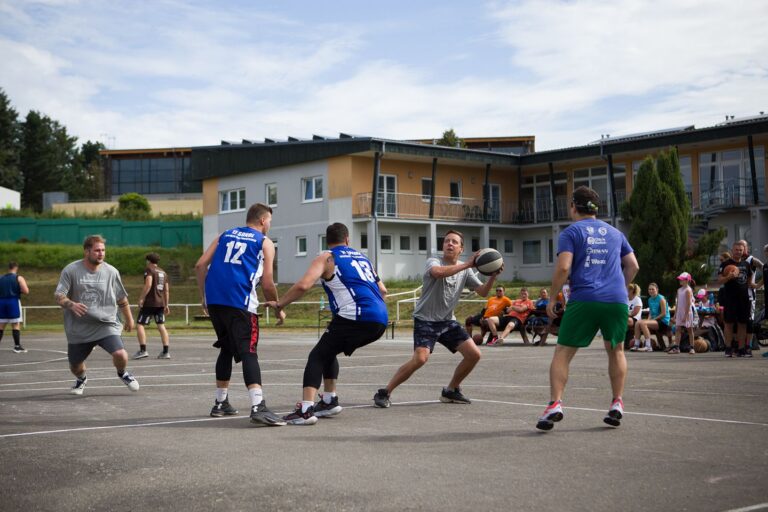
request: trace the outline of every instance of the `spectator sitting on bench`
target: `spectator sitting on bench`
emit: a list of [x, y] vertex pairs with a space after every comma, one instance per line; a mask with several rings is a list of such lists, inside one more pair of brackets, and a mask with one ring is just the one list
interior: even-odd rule
[[635, 328], [635, 339], [641, 341], [641, 334], [645, 339], [645, 352], [652, 342], [651, 335], [651, 330], [657, 334], [657, 342], [659, 349], [664, 349], [665, 345], [662, 337], [667, 334], [671, 344], [670, 323], [670, 314], [666, 299], [663, 295], [659, 294], [658, 284], [654, 283], [650, 283], [648, 288], [649, 296], [648, 302], [649, 310], [649, 317], [636, 323]]
[[640, 294], [641, 289], [639, 285], [631, 282], [628, 286], [628, 306], [629, 310], [628, 323], [628, 334], [629, 342], [625, 342], [625, 350], [627, 347], [631, 351], [652, 351], [650, 340], [646, 340], [646, 347], [641, 346], [639, 338], [634, 337], [635, 328], [636, 324], [642, 319], [642, 315], [643, 303]]
[[559, 328], [566, 306], [567, 302], [562, 292], [557, 295], [554, 308], [557, 315], [557, 317], [551, 320], [548, 325], [546, 330], [541, 335], [540, 339], [533, 344], [537, 346], [542, 346], [546, 345], [548, 336], [551, 334], [557, 336], [559, 333]]
[[536, 336], [540, 336], [540, 339], [545, 336], [548, 330], [549, 318], [546, 312], [546, 309], [549, 302], [549, 292], [547, 288], [542, 288], [540, 291], [540, 297], [534, 304], [535, 307], [526, 322], [526, 331], [532, 335], [531, 340], [536, 347], [541, 343], [536, 341]]
[[504, 314], [505, 309], [512, 305], [512, 301], [505, 294], [505, 288], [500, 285], [496, 285], [496, 295], [488, 298], [486, 305], [479, 314], [467, 317], [465, 321], [465, 327], [470, 337], [472, 337], [473, 326], [479, 326], [481, 329], [480, 343], [475, 340], [477, 344], [482, 344], [482, 340], [489, 329], [487, 323], [487, 319], [493, 317], [497, 318]]
[[[530, 314], [535, 308], [533, 301], [529, 299], [527, 288], [521, 288], [520, 293], [520, 298], [513, 301], [511, 306], [507, 308], [503, 317], [492, 317], [487, 320], [488, 327], [492, 334], [492, 339], [486, 344], [490, 346], [503, 344], [506, 338], [514, 329], [519, 331], [525, 344], [530, 344], [524, 327], [526, 320]], [[503, 332], [498, 337], [498, 329], [503, 329]]]

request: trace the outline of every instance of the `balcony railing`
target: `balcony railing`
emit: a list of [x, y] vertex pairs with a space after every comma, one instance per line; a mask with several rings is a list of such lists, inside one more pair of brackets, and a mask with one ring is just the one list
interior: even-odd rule
[[[700, 198], [700, 209], [705, 210], [713, 208], [731, 208], [753, 206], [754, 202], [752, 183], [751, 178], [740, 178], [728, 180], [714, 181], [708, 184], [702, 184], [702, 188]], [[766, 204], [766, 200], [764, 192], [765, 182], [765, 178], [759, 177], [757, 181], [757, 187], [759, 192], [759, 204]]]

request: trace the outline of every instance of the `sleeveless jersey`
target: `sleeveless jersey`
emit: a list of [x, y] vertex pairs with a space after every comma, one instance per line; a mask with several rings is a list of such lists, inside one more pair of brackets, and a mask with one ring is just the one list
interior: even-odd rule
[[384, 324], [388, 324], [388, 316], [387, 309], [377, 284], [380, 280], [369, 260], [358, 251], [348, 246], [336, 246], [328, 251], [333, 255], [335, 264], [335, 271], [333, 276], [327, 280], [321, 279], [321, 283], [327, 294], [332, 313], [348, 320], [374, 322]]
[[252, 313], [256, 313], [258, 302], [257, 290], [263, 271], [263, 261], [264, 257], [262, 248], [265, 237], [263, 233], [249, 227], [239, 227], [225, 231], [220, 235], [217, 246], [209, 267], [205, 283], [206, 304], [227, 306], [247, 310]]
[[18, 298], [21, 294], [20, 287], [18, 283], [18, 274], [10, 272], [0, 277], [0, 298]]

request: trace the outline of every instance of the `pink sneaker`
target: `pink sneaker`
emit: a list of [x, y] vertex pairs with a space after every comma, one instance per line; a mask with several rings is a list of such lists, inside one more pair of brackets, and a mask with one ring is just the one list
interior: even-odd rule
[[562, 402], [561, 400], [557, 400], [548, 405], [543, 413], [538, 419], [536, 427], [538, 430], [548, 431], [552, 429], [555, 422], [559, 422], [563, 419]]

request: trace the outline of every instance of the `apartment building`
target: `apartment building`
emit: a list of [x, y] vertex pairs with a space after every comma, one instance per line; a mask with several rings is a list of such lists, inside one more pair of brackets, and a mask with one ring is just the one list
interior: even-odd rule
[[505, 257], [504, 279], [549, 280], [559, 232], [568, 225], [569, 196], [574, 188], [585, 184], [597, 190], [602, 199], [599, 217], [626, 230], [619, 213], [620, 204], [631, 194], [633, 181], [644, 157], [674, 146], [680, 155], [681, 171], [696, 217], [691, 236], [722, 226], [729, 230], [724, 245], [743, 237], [760, 246], [768, 241], [768, 203], [766, 199], [766, 146], [768, 142], [768, 116], [762, 115], [753, 118], [733, 119], [714, 127], [698, 128], [688, 126], [615, 138], [608, 137], [579, 147], [520, 154], [484, 149], [439, 147], [433, 144], [344, 135], [334, 138], [271, 140], [191, 148], [191, 178], [202, 181], [204, 241], [207, 245], [220, 231], [242, 223], [248, 205], [261, 201], [274, 207], [274, 219], [270, 236], [278, 245], [278, 280], [291, 283], [301, 276], [312, 257], [325, 247], [324, 230], [328, 223], [342, 221], [350, 227], [352, 244], [368, 253], [384, 279], [402, 279], [420, 276], [426, 256], [440, 251], [444, 231], [456, 228], [464, 233], [467, 252], [484, 247], [496, 247]]

